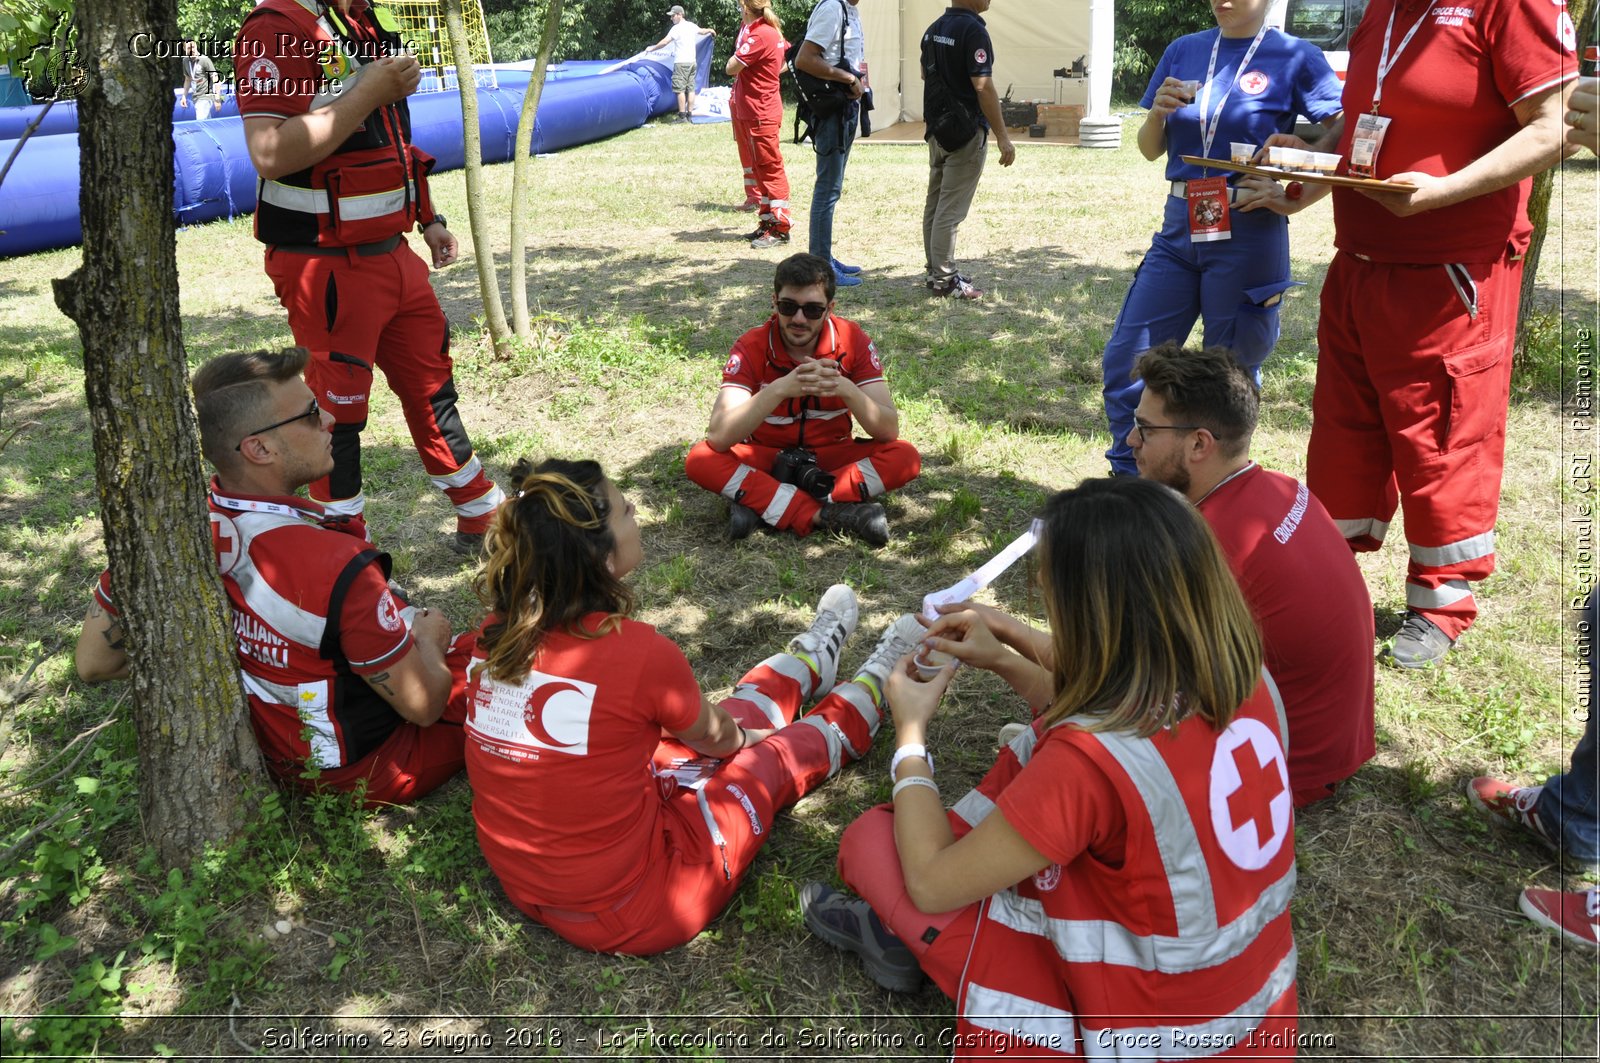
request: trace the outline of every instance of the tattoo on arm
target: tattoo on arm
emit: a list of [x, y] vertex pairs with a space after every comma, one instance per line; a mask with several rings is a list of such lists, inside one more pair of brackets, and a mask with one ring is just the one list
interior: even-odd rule
[[385, 671], [365, 677], [365, 681], [371, 686], [379, 689], [388, 696], [392, 698], [397, 696], [389, 681], [391, 677], [389, 672]]

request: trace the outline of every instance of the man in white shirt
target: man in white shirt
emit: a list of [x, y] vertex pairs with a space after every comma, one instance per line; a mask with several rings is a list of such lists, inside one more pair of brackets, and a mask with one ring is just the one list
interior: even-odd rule
[[674, 63], [671, 85], [677, 96], [679, 121], [688, 121], [694, 107], [697, 68], [696, 51], [700, 36], [715, 36], [714, 29], [703, 29], [685, 17], [685, 9], [680, 5], [673, 5], [668, 12], [673, 25], [666, 35], [648, 50], [654, 51], [672, 45], [674, 50]]

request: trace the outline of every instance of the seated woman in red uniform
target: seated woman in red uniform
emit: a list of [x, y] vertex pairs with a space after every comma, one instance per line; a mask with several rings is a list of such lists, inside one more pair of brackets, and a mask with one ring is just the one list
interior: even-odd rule
[[[517, 495], [500, 507], [489, 535], [487, 561], [477, 580], [480, 596], [492, 611], [480, 628], [467, 691], [466, 758], [479, 844], [508, 896], [525, 913], [577, 946], [644, 956], [685, 943], [724, 908], [782, 810], [867, 751], [878, 726], [887, 672], [921, 635], [913, 617], [899, 618], [851, 682], [834, 687], [841, 647], [857, 624], [857, 604], [850, 588], [837, 584], [824, 594], [812, 628], [749, 672], [720, 706], [705, 699], [681, 650], [651, 627], [628, 618], [634, 600], [623, 580], [643, 559], [634, 510], [593, 461], [547, 461], [512, 469]], [[815, 695], [822, 701], [797, 721], [801, 706]]]
[[1098, 1056], [1122, 1059], [1189, 1059], [1213, 1056], [1293, 1056], [1296, 1030], [1295, 953], [1288, 909], [1294, 883], [1291, 797], [1277, 714], [1261, 680], [1262, 655], [1255, 625], [1205, 520], [1175, 492], [1150, 480], [1092, 480], [1049, 500], [1043, 518], [1038, 562], [1050, 631], [1046, 636], [995, 612], [968, 608], [940, 617], [925, 644], [998, 674], [1042, 712], [1005, 750], [982, 782], [945, 813], [927, 750], [928, 726], [955, 671], [952, 663], [923, 683], [907, 657], [887, 683], [896, 733], [892, 804], [869, 811], [844, 833], [839, 858], [840, 874], [864, 901], [811, 882], [800, 896], [808, 928], [829, 943], [859, 954], [873, 978], [890, 989], [913, 990], [926, 972], [957, 1003], [956, 1056]]

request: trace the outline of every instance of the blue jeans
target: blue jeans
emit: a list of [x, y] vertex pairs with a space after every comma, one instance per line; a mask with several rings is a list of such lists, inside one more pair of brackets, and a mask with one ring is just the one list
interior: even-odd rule
[[809, 252], [828, 261], [832, 260], [832, 235], [834, 211], [842, 190], [844, 175], [859, 120], [859, 103], [851, 102], [841, 114], [818, 120], [812, 129], [816, 156], [816, 174], [809, 220]]
[[1166, 341], [1184, 341], [1197, 319], [1203, 321], [1203, 345], [1228, 347], [1259, 384], [1259, 370], [1278, 338], [1280, 304], [1263, 306], [1297, 282], [1290, 280], [1287, 219], [1269, 211], [1231, 212], [1232, 240], [1195, 243], [1189, 239], [1186, 201], [1167, 195], [1162, 227], [1138, 268], [1103, 355], [1103, 395], [1112, 444], [1106, 455], [1116, 472], [1134, 474], [1137, 470], [1126, 441], [1144, 385], [1129, 378], [1136, 356]]
[[[1569, 772], [1548, 779], [1534, 810], [1553, 835], [1563, 839], [1568, 856], [1581, 861], [1600, 862], [1600, 804], [1597, 800], [1597, 785], [1600, 781], [1600, 759], [1597, 755], [1597, 716], [1591, 701], [1584, 733], [1573, 753]], [[1585, 684], [1585, 700], [1592, 696], [1600, 659], [1600, 612], [1596, 594], [1592, 593], [1586, 603], [1580, 629], [1587, 637], [1589, 677]]]

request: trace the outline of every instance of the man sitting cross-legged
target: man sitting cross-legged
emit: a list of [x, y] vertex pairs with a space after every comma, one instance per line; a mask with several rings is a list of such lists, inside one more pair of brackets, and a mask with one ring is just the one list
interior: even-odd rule
[[1227, 349], [1190, 350], [1168, 342], [1142, 355], [1132, 374], [1145, 384], [1128, 439], [1141, 477], [1156, 480], [1183, 494], [1198, 508], [1214, 532], [1261, 631], [1267, 670], [1279, 691], [1287, 720], [1288, 772], [1297, 808], [1326, 797], [1374, 754], [1374, 618], [1365, 581], [1338, 528], [1319, 501], [1291, 477], [1262, 468], [1250, 459], [1250, 444], [1257, 422], [1259, 397], [1256, 386]]
[[[445, 615], [406, 604], [388, 584], [389, 556], [378, 551], [344, 518], [328, 519], [321, 506], [294, 494], [332, 468], [332, 417], [317, 404], [301, 375], [309, 356], [303, 348], [223, 355], [202, 366], [193, 379], [202, 450], [216, 470], [209, 494], [210, 527], [225, 588], [232, 606], [242, 679], [249, 699], [252, 724], [269, 770], [284, 783], [349, 791], [365, 780], [368, 804], [409, 802], [440, 786], [464, 766], [464, 668], [471, 646], [454, 647]], [[75, 651], [78, 674], [88, 682], [127, 675], [122, 625], [110, 595], [109, 572], [102, 574]]]
[[[738, 339], [724, 368], [721, 388], [711, 414], [707, 439], [690, 449], [685, 471], [694, 483], [725, 496], [731, 504], [729, 539], [744, 539], [760, 522], [804, 536], [816, 529], [843, 531], [878, 547], [888, 542], [888, 523], [881, 504], [868, 501], [917, 477], [921, 467], [916, 447], [898, 438], [898, 417], [875, 346], [858, 325], [833, 314], [836, 277], [828, 261], [802, 252], [780, 262], [775, 274], [772, 318]], [[852, 440], [852, 416], [870, 438]]]

